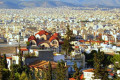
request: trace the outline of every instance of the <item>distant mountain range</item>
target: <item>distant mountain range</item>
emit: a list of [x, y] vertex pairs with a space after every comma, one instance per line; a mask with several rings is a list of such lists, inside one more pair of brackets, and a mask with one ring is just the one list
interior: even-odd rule
[[29, 7], [27, 8], [38, 7], [58, 7], [63, 6], [76, 7], [80, 6], [81, 7], [97, 7], [95, 6], [100, 7], [120, 7], [120, 0], [0, 0], [0, 8], [18, 8], [16, 9], [24, 8]]

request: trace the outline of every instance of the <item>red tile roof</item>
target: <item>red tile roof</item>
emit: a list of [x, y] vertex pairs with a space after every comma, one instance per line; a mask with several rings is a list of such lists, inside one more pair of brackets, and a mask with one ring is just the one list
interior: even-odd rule
[[29, 50], [25, 48], [21, 48], [20, 51], [27, 51]]
[[79, 42], [86, 42], [83, 40], [79, 40]]
[[35, 34], [35, 35], [39, 34], [40, 36], [44, 34], [47, 35], [49, 35], [49, 33], [44, 30], [42, 30]]
[[[80, 77], [80, 80], [82, 80], [84, 76], [83, 77], [83, 73]], [[69, 78], [69, 80], [77, 80], [74, 78]]]
[[53, 36], [58, 37], [59, 35], [59, 33], [54, 33]]
[[58, 40], [58, 37], [52, 36], [51, 37], [49, 40], [50, 42], [55, 39]]
[[80, 77], [81, 80], [84, 78], [83, 73]]
[[75, 46], [75, 48], [79, 48], [79, 46]]
[[35, 35], [34, 37], [33, 35], [29, 37], [28, 40], [28, 41], [35, 40], [36, 41]]
[[[28, 66], [34, 68], [47, 69], [48, 67], [49, 61], [37, 61], [33, 63]], [[57, 63], [53, 61], [50, 61], [52, 68], [56, 68], [57, 67]]]
[[93, 72], [95, 70], [92, 68], [90, 69], [83, 70], [83, 72]]
[[8, 59], [12, 59], [12, 57], [5, 57]]

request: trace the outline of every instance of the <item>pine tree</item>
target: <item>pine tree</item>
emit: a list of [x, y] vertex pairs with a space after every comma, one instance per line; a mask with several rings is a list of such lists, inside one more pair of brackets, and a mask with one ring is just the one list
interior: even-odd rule
[[94, 69], [95, 67], [94, 74], [94, 79], [99, 79], [101, 75], [100, 76], [100, 72], [101, 66], [99, 56], [100, 58], [100, 50], [98, 50], [98, 54], [96, 53], [94, 53]]
[[95, 77], [93, 78], [97, 79], [108, 80], [108, 74], [107, 67], [111, 62], [110, 61], [110, 57], [107, 56], [103, 53], [105, 52], [100, 52], [100, 48], [98, 51], [98, 53], [94, 53], [94, 69], [95, 67], [94, 73]]
[[64, 44], [62, 45], [62, 49], [66, 52], [66, 56], [70, 54], [73, 49], [72, 46], [74, 46], [70, 43], [72, 40], [73, 32], [69, 29], [69, 25], [67, 25], [67, 27], [66, 36], [64, 40]]
[[15, 80], [15, 74], [13, 66], [11, 66], [11, 71], [10, 76], [10, 80]]
[[2, 80], [2, 76], [3, 68], [2, 63], [1, 52], [0, 55], [0, 80]]
[[47, 75], [47, 79], [45, 80], [52, 80], [52, 67], [50, 61], [48, 65]]
[[27, 74], [24, 72], [23, 71], [20, 77], [20, 80], [28, 80]]
[[57, 66], [56, 73], [56, 80], [65, 80], [66, 76], [66, 72], [67, 68], [66, 69], [65, 63], [62, 59], [60, 63], [59, 61]]
[[22, 64], [22, 54], [20, 50], [21, 46], [19, 44], [19, 65], [21, 69], [23, 65]]
[[3, 60], [3, 64], [4, 68], [8, 69], [8, 67], [6, 58], [6, 54], [4, 54]]
[[73, 67], [75, 71], [75, 74], [74, 72], [73, 76], [76, 80], [80, 80], [80, 76], [82, 75], [82, 72], [80, 72], [81, 68], [78, 68], [76, 62], [75, 62], [73, 66]]

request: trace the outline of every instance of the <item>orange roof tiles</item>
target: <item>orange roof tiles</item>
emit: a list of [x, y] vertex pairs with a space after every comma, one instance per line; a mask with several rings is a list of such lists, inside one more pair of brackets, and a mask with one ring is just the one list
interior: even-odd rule
[[79, 48], [79, 46], [75, 46], [75, 48]]
[[58, 38], [54, 36], [50, 36], [52, 37], [49, 39], [50, 42], [55, 39], [58, 40]]
[[5, 57], [8, 59], [12, 59], [12, 57]]
[[[29, 65], [29, 67], [31, 67], [43, 69], [45, 68], [46, 70], [48, 67], [49, 61], [38, 61], [34, 62], [34, 63]], [[52, 68], [56, 68], [57, 67], [57, 63], [52, 61], [50, 61], [50, 62], [52, 66]]]
[[49, 35], [49, 33], [44, 30], [42, 30], [35, 34], [35, 35], [39, 34], [40, 36], [44, 34], [47, 35]]
[[27, 51], [29, 50], [25, 48], [21, 48], [20, 51]]
[[33, 35], [29, 37], [28, 40], [28, 41], [32, 40], [36, 40], [35, 35], [34, 37]]
[[59, 35], [59, 33], [54, 33], [53, 36], [58, 37]]
[[95, 70], [92, 68], [90, 69], [83, 70], [83, 72], [93, 72]]
[[[84, 76], [83, 77], [83, 73], [80, 77], [80, 80], [82, 80]], [[69, 78], [69, 80], [77, 80], [74, 78]]]

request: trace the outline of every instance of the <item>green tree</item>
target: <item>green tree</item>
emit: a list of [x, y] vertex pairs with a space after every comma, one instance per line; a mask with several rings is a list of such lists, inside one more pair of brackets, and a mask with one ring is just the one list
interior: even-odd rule
[[49, 61], [47, 73], [47, 78], [46, 76], [47, 79], [45, 80], [52, 80], [52, 67], [50, 62]]
[[82, 75], [82, 72], [79, 71], [83, 68], [78, 68], [77, 65], [76, 61], [73, 66], [73, 67], [75, 71], [75, 74], [74, 72], [73, 76], [76, 80], [80, 80], [80, 76]]
[[8, 69], [8, 67], [6, 58], [6, 54], [4, 54], [3, 60], [3, 64], [4, 68]]
[[26, 46], [28, 50], [28, 54], [30, 57], [29, 52], [30, 46], [30, 42], [28, 41], [26, 42], [27, 46]]
[[21, 47], [19, 43], [19, 65], [21, 69], [23, 65], [22, 62], [22, 54], [20, 50]]
[[56, 80], [65, 80], [66, 76], [66, 72], [67, 68], [65, 65], [65, 63], [62, 59], [60, 62], [59, 61], [56, 69]]
[[115, 72], [119, 67], [120, 69], [120, 54], [117, 54], [113, 56], [112, 63], [113, 61]]
[[68, 24], [67, 27], [66, 36], [64, 40], [64, 45], [63, 43], [62, 48], [66, 53], [66, 57], [68, 54], [69, 56], [72, 50], [73, 50], [72, 46], [73, 46], [71, 43], [73, 35], [73, 33], [70, 29]]
[[[112, 61], [114, 65], [114, 70], [116, 73], [119, 68], [120, 70], [120, 54], [116, 54], [115, 56], [114, 54]], [[117, 76], [117, 73], [114, 77], [115, 80], [119, 80], [120, 77]]]
[[2, 80], [9, 80], [10, 75], [10, 71], [8, 69], [4, 68], [3, 71], [3, 75]]
[[2, 80], [3, 73], [1, 72], [3, 72], [3, 68], [2, 63], [1, 52], [0, 55], [0, 80]]
[[24, 72], [23, 71], [20, 77], [20, 80], [28, 80], [27, 74]]
[[97, 52], [96, 50], [92, 50], [90, 54], [84, 53], [85, 55], [85, 59], [86, 57], [85, 61], [87, 62], [87, 66], [92, 67], [94, 66], [94, 53], [98, 53]]
[[112, 63], [111, 62], [110, 59], [111, 61], [112, 57], [104, 54], [104, 52], [100, 52], [100, 48], [97, 53], [94, 53], [94, 69], [95, 67], [94, 73], [95, 77], [93, 78], [97, 79], [108, 80], [108, 75], [107, 66]]
[[[94, 79], [99, 79], [101, 75], [100, 74], [100, 68], [101, 70], [100, 66], [101, 68], [100, 64], [101, 66], [100, 61], [98, 54], [94, 53], [94, 66], [95, 70], [94, 71]], [[99, 53], [99, 52], [98, 51], [98, 53]]]
[[14, 69], [11, 69], [10, 78], [10, 80], [15, 80], [15, 74], [13, 70]]
[[18, 73], [15, 73], [15, 80], [20, 80], [20, 73], [16, 72]]

